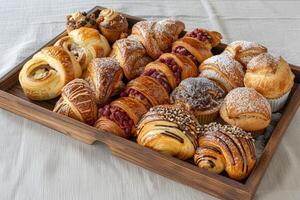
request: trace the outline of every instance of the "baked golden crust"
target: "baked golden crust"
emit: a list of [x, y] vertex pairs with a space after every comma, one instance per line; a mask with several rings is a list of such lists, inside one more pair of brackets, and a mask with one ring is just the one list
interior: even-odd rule
[[185, 27], [182, 21], [176, 21], [169, 19], [165, 19], [157, 22], [151, 21], [141, 21], [135, 24], [132, 29], [132, 35], [138, 40], [142, 43], [146, 50], [148, 55], [153, 59], [156, 59], [162, 54], [171, 48], [173, 42], [178, 38], [179, 34], [183, 31]]
[[80, 77], [82, 72], [78, 62], [62, 48], [53, 46], [54, 47], [47, 47], [43, 49], [39, 52], [34, 55], [23, 67], [19, 74], [19, 81], [22, 87], [24, 92], [30, 99], [37, 100], [47, 100], [55, 98], [61, 94], [61, 90], [65, 84], [77, 77]]
[[185, 110], [175, 106], [171, 105], [164, 105], [162, 106], [156, 106], [150, 109], [150, 111], [143, 116], [137, 127], [137, 140], [138, 144], [142, 145], [168, 155], [174, 156], [180, 159], [185, 160], [192, 157], [194, 153], [197, 146], [196, 140], [199, 128], [199, 125], [194, 117]]
[[256, 162], [256, 158], [254, 141], [249, 133], [247, 133], [238, 128], [227, 125], [222, 125], [215, 123], [211, 123], [203, 128], [201, 132], [202, 135], [198, 138], [198, 143], [199, 147], [196, 152], [194, 156], [194, 160], [195, 164], [202, 168], [215, 173], [220, 173], [225, 170], [230, 178], [237, 180], [242, 180], [246, 178], [250, 173], [254, 167]]
[[83, 27], [74, 30], [68, 33], [70, 34], [58, 40], [55, 44], [55, 46], [59, 46], [63, 47], [66, 51], [75, 56], [77, 61], [79, 62], [82, 68], [82, 70], [85, 70], [87, 66], [93, 58], [98, 58], [107, 56], [110, 52], [111, 49], [109, 44], [105, 37], [99, 33], [96, 29]]
[[78, 11], [72, 14], [73, 15], [68, 15], [67, 18], [66, 28], [68, 33], [72, 31], [73, 30], [83, 27], [92, 28], [97, 29], [96, 19], [95, 18], [95, 14], [86, 15], [88, 14], [85, 12], [80, 12]]
[[116, 59], [110, 58], [94, 58], [90, 63], [87, 68], [86, 79], [95, 93], [96, 98], [97, 102], [100, 106], [106, 104], [110, 100], [112, 96], [116, 95], [125, 87], [123, 82], [122, 81], [123, 73], [122, 69]]
[[226, 54], [227, 53], [244, 66], [244, 69], [246, 69], [246, 67], [249, 61], [254, 57], [262, 53], [266, 53], [267, 52], [267, 48], [255, 42], [251, 42], [239, 40], [240, 41], [235, 41], [229, 44], [228, 45], [225, 50]]
[[148, 56], [147, 57], [146, 51], [142, 44], [137, 40], [132, 37], [128, 37], [128, 38], [117, 40], [113, 45], [112, 50], [110, 54], [110, 57], [117, 59], [121, 66], [124, 72], [124, 74], [128, 80], [131, 80], [141, 75], [144, 70], [145, 66], [150, 62], [153, 60]]
[[95, 123], [94, 125], [97, 129], [105, 131], [108, 133], [112, 133], [113, 134], [124, 138], [128, 138], [129, 136], [130, 135], [126, 134], [124, 130], [115, 122], [106, 117], [100, 117]]
[[100, 30], [103, 35], [107, 38], [110, 43], [114, 43], [118, 39], [127, 37], [128, 33], [128, 23], [126, 17], [121, 14], [118, 12], [112, 9], [105, 9], [100, 12], [100, 13], [97, 19], [97, 22]]
[[222, 88], [228, 92], [233, 89], [237, 87], [241, 87], [245, 84], [243, 83], [244, 75], [244, 74], [242, 65], [227, 54], [221, 54], [212, 57], [206, 60], [201, 64], [199, 68], [200, 74], [201, 77], [205, 77], [214, 81], [219, 84]]
[[233, 90], [229, 92], [225, 98], [220, 111], [220, 115], [224, 121], [232, 125], [237, 126], [241, 128], [246, 131], [256, 131], [261, 130], [267, 127], [271, 120], [271, 108], [269, 102], [260, 94], [251, 88], [243, 87], [233, 89]]
[[90, 125], [93, 125], [97, 118], [97, 106], [95, 98], [93, 93], [91, 89], [86, 81], [82, 79], [74, 79], [65, 86], [62, 90], [62, 96], [58, 102], [57, 102], [53, 111], [70, 117]]
[[294, 83], [294, 75], [291, 70], [288, 64], [282, 57], [276, 58], [271, 55], [267, 53], [263, 53], [253, 58], [247, 65], [247, 69], [244, 80], [245, 86], [248, 87], [253, 88], [260, 93], [265, 97], [269, 99], [274, 99], [278, 98], [282, 96], [286, 93], [290, 91]]

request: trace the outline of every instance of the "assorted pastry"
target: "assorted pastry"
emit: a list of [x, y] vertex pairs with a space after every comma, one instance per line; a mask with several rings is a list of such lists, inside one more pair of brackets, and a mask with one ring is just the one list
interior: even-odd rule
[[53, 111], [95, 127], [102, 131], [135, 141], [139, 144], [164, 154], [188, 161], [205, 170], [220, 174], [224, 174], [233, 179], [241, 181], [248, 177], [255, 165], [257, 158], [254, 142], [256, 136], [264, 134], [264, 130], [268, 127], [272, 118], [272, 112], [278, 112], [284, 107], [294, 83], [294, 76], [287, 62], [281, 57], [274, 57], [267, 52], [267, 48], [255, 42], [237, 41], [230, 43], [221, 55], [213, 55], [212, 49], [220, 44], [222, 37], [220, 33], [199, 28], [183, 34], [185, 26], [183, 22], [170, 19], [136, 22], [130, 31], [126, 16], [110, 8], [90, 14], [77, 12], [67, 17], [67, 35], [61, 38], [52, 46], [47, 47], [38, 52], [24, 65], [19, 74], [19, 82], [26, 96], [31, 99], [39, 101], [53, 99], [59, 97]]

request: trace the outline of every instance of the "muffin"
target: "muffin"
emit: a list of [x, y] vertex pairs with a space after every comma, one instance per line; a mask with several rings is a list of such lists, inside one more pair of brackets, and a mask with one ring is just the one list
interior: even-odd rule
[[222, 88], [212, 81], [206, 78], [202, 77], [195, 78], [189, 78], [182, 81], [177, 88], [175, 88], [170, 97], [173, 104], [177, 104], [183, 107], [187, 110], [191, 112], [198, 120], [200, 124], [204, 124], [212, 122], [213, 120], [217, 118], [221, 105], [225, 96], [225, 92]]
[[261, 133], [263, 129], [265, 129], [269, 124], [271, 120], [271, 108], [269, 103], [265, 97], [252, 88], [243, 87], [239, 87], [229, 92], [225, 98], [220, 110], [220, 114], [222, 119], [230, 125], [237, 126], [241, 128], [246, 131], [251, 131], [257, 133]]
[[280, 110], [285, 104], [287, 100], [292, 87], [294, 83], [294, 75], [291, 70], [288, 63], [281, 57], [274, 57], [268, 53], [264, 53], [259, 55], [255, 57], [248, 63], [244, 81], [245, 86], [248, 87], [253, 88], [260, 93], [265, 97], [266, 97], [270, 104], [273, 112]]

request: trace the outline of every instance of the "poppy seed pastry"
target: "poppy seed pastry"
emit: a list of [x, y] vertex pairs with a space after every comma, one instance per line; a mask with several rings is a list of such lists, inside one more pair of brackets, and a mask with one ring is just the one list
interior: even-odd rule
[[198, 123], [194, 116], [187, 111], [183, 109], [173, 105], [162, 105], [160, 106], [156, 106], [150, 109], [150, 111], [146, 113], [140, 121], [137, 127], [137, 143], [144, 146], [155, 150], [164, 154], [173, 156], [183, 160], [193, 157], [197, 144], [196, 140], [200, 128]]
[[237, 126], [241, 128], [246, 131], [258, 131], [263, 129], [267, 127], [271, 120], [271, 108], [269, 103], [266, 98], [252, 88], [242, 87], [234, 89], [227, 94], [221, 107], [220, 114], [224, 121], [231, 125]]

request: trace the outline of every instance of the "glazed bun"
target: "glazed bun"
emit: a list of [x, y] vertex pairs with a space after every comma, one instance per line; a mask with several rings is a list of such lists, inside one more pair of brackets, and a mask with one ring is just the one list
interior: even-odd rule
[[266, 98], [262, 96], [262, 95], [251, 88], [244, 87], [240, 87], [233, 90], [229, 92], [225, 98], [222, 107], [221, 105], [220, 115], [224, 121], [231, 125], [237, 126], [241, 128], [246, 131], [257, 131], [261, 130], [265, 128], [269, 125], [271, 118], [271, 108], [269, 103]]

